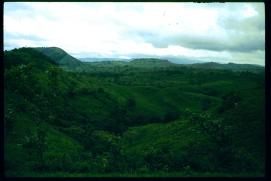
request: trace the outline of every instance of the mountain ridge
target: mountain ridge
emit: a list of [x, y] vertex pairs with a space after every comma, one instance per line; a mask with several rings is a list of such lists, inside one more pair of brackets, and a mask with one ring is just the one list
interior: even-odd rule
[[[76, 71], [80, 71], [82, 70], [87, 71], [95, 66], [104, 67], [112, 67], [117, 66], [115, 67], [129, 66], [139, 68], [150, 68], [154, 67], [158, 68], [176, 67], [184, 66], [186, 67], [204, 69], [222, 69], [236, 71], [249, 71], [256, 72], [264, 70], [264, 66], [253, 64], [240, 64], [229, 62], [230, 63], [207, 62], [198, 63], [184, 64], [180, 64], [170, 61], [170, 59], [158, 58], [143, 58], [145, 57], [139, 58], [128, 59], [108, 58], [76, 58], [72, 56], [64, 50], [58, 47], [34, 47], [31, 49], [37, 50], [51, 59], [57, 64], [61, 67], [67, 70]], [[91, 60], [89, 59], [93, 60], [89, 62], [82, 60], [86, 60], [86, 59]], [[98, 61], [92, 61], [96, 59]]]
[[68, 53], [62, 49], [57, 47], [36, 47], [34, 49], [42, 53], [50, 58], [56, 62], [56, 63], [64, 68], [69, 69], [73, 69], [81, 65], [82, 63], [81, 61], [72, 56]]

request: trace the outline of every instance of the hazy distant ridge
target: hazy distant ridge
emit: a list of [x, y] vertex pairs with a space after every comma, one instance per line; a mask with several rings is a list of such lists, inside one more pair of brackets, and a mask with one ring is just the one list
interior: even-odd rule
[[264, 67], [259, 65], [247, 64], [239, 64], [231, 63], [223, 64], [215, 62], [194, 63], [188, 64], [187, 63], [181, 64], [173, 63], [170, 59], [156, 58], [139, 58], [129, 59], [107, 58], [82, 58], [78, 59], [70, 55], [65, 51], [60, 48], [56, 47], [37, 47], [39, 48], [34, 48], [44, 54], [50, 58], [63, 68], [75, 71], [89, 71], [89, 70], [93, 71], [93, 67], [105, 68], [106, 69], [112, 67], [121, 67], [126, 66], [140, 68], [158, 68], [177, 67], [182, 66], [201, 69], [220, 69], [236, 71], [250, 71], [254, 72], [263, 71]]

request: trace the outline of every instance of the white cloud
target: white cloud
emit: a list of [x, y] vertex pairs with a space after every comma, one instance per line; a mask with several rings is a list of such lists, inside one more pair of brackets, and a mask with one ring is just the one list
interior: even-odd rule
[[72, 54], [80, 57], [84, 56], [103, 55], [106, 57], [133, 57], [134, 55], [173, 56], [188, 57], [203, 60], [214, 60], [222, 62], [232, 61], [232, 62], [264, 64], [264, 38], [265, 34], [264, 27], [264, 8], [263, 3], [209, 3], [211, 4], [201, 3], [81, 3], [32, 3], [4, 2], [4, 48], [8, 49], [23, 46], [57, 46]]

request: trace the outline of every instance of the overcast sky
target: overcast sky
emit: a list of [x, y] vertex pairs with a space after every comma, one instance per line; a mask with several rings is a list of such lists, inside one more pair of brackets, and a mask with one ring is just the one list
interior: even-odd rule
[[103, 57], [124, 58], [147, 57], [162, 57], [171, 58], [177, 61], [186, 60], [191, 61], [212, 61], [224, 63], [228, 62], [257, 64], [264, 65], [265, 59], [265, 15], [263, 3], [32, 3], [4, 2], [4, 49], [7, 50], [20, 47], [44, 47], [49, 46], [60, 47], [75, 57], [79, 58], [86, 57]]

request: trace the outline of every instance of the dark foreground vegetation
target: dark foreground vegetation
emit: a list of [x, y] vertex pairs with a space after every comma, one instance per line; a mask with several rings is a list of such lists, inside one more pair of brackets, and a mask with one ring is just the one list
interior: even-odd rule
[[70, 56], [60, 49], [54, 48], [22, 48], [4, 52], [4, 82], [5, 172], [6, 176], [106, 176], [256, 176], [263, 176], [265, 168], [265, 145], [264, 72], [263, 68], [253, 67], [253, 71], [235, 68], [234, 71], [221, 68], [217, 69], [176, 65], [164, 60], [135, 60], [128, 63], [119, 62], [83, 63]]

